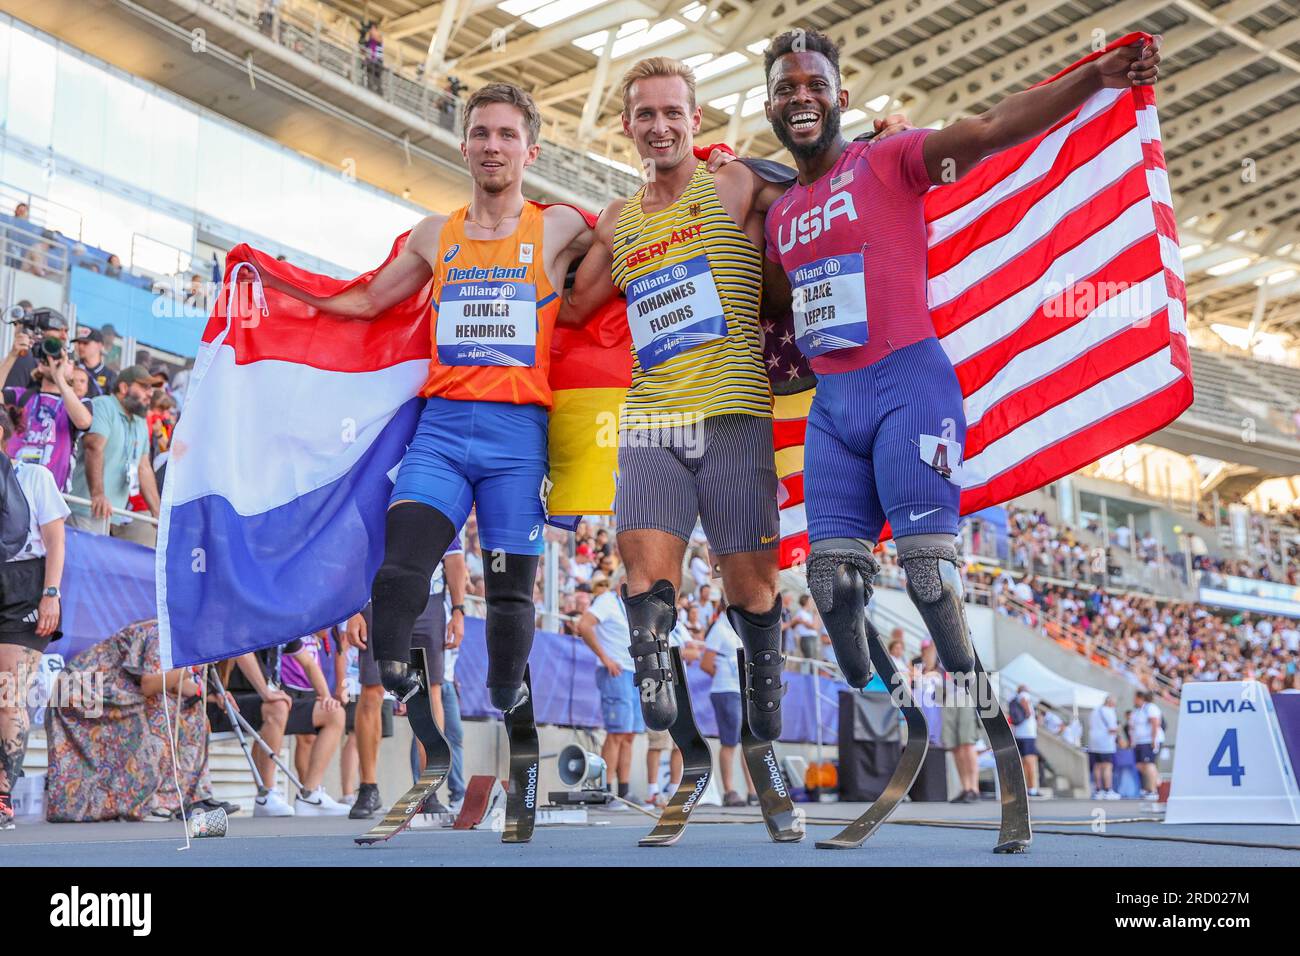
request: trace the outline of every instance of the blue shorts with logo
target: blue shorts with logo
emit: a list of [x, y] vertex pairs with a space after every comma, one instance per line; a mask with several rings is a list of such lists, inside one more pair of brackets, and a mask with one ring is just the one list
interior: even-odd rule
[[811, 542], [846, 536], [876, 541], [887, 519], [895, 538], [916, 534], [957, 534], [960, 489], [920, 456], [920, 439], [923, 434], [965, 443], [966, 424], [961, 392], [953, 366], [937, 339], [925, 339], [894, 351], [872, 365], [847, 372], [820, 374], [807, 425], [804, 470], [807, 523]]
[[612, 677], [604, 666], [597, 666], [596, 671], [596, 683], [600, 695], [602, 715], [606, 731], [610, 733], [641, 733], [646, 730], [636, 685], [631, 670], [624, 670]]
[[450, 400], [436, 397], [428, 399], [411, 443], [402, 459], [390, 502], [415, 501], [435, 507], [458, 528], [463, 526], [472, 507], [476, 507], [481, 548], [513, 554], [542, 554], [545, 517], [543, 487], [548, 471], [548, 410], [538, 405]]

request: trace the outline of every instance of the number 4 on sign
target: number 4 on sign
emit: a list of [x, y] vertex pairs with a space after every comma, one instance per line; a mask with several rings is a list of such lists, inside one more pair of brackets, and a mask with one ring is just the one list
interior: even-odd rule
[[1208, 772], [1209, 776], [1228, 776], [1232, 778], [1231, 783], [1233, 787], [1240, 787], [1246, 771], [1240, 762], [1237, 734], [1237, 730], [1235, 728], [1226, 730], [1209, 763]]

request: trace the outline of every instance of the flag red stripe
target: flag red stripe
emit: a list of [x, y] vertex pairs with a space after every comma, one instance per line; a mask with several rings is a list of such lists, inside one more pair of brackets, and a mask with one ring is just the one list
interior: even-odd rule
[[787, 492], [789, 498], [780, 506], [784, 509], [803, 504], [805, 500], [804, 487], [804, 476], [802, 471], [779, 479]]
[[[429, 287], [388, 309], [372, 320], [331, 317], [289, 295], [263, 288], [270, 314], [263, 316], [253, 300], [251, 278], [247, 269], [241, 269], [235, 304], [235, 317], [222, 345], [233, 349], [238, 365], [273, 359], [338, 372], [368, 372], [413, 360], [430, 360], [431, 350], [427, 301]], [[225, 282], [201, 339], [212, 343], [226, 327], [227, 293], [234, 268], [241, 263], [251, 263], [261, 274], [274, 276], [315, 297], [330, 297], [374, 276], [383, 265], [348, 282], [307, 272], [242, 243], [227, 253]], [[396, 238], [385, 265], [399, 254], [409, 232]]]
[[936, 331], [942, 338], [1026, 287], [1038, 284], [1058, 257], [1072, 249], [1103, 228], [1135, 203], [1148, 197], [1145, 168], [1136, 165], [1116, 181], [1062, 218], [1052, 230], [1024, 251], [948, 302], [931, 310]]
[[1158, 237], [1153, 233], [1128, 249], [1122, 251], [1096, 271], [1042, 305], [1011, 333], [955, 366], [963, 395], [968, 396], [984, 386], [1016, 355], [1046, 340], [1084, 320], [1073, 306], [1078, 300], [1076, 290], [1082, 287], [1107, 291], [1123, 283], [1137, 284], [1164, 269]]
[[1177, 242], [1178, 238], [1175, 217], [1172, 209], [1163, 203], [1153, 202], [1153, 209], [1157, 232]]
[[774, 421], [774, 444], [777, 451], [804, 444], [807, 421], [803, 418], [797, 419], [778, 419]]
[[1163, 307], [1149, 322], [1133, 324], [1111, 338], [1096, 345], [1061, 367], [1044, 371], [1043, 377], [1025, 386], [994, 404], [977, 423], [967, 429], [964, 456], [969, 460], [993, 442], [1006, 436], [1016, 428], [1117, 373], [1161, 350], [1169, 341], [1168, 309]]

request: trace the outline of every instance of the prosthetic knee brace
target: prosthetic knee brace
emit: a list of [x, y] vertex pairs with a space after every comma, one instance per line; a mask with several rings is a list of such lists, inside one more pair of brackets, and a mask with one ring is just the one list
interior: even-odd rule
[[523, 678], [534, 637], [536, 614], [533, 602], [533, 589], [540, 557], [535, 555], [493, 554], [485, 562], [484, 578], [486, 598], [486, 637], [488, 664], [486, 683], [492, 705], [507, 713], [523, 700], [524, 692]]
[[815, 544], [808, 560], [806, 570], [809, 589], [829, 634], [839, 666], [848, 684], [856, 688], [864, 688], [873, 676], [865, 610], [873, 591], [872, 584], [880, 566], [868, 550], [856, 549], [818, 549]]
[[417, 502], [401, 502], [387, 511], [385, 558], [372, 583], [373, 624], [370, 642], [384, 687], [405, 702], [418, 688], [418, 678], [409, 669], [411, 635], [414, 624], [428, 602], [430, 582], [438, 563], [457, 532], [451, 521], [433, 507]]
[[625, 585], [622, 590], [630, 634], [630, 652], [634, 661], [634, 680], [639, 688], [643, 718], [648, 728], [657, 731], [669, 730], [677, 718], [677, 705], [669, 647], [669, 637], [676, 622], [676, 598], [671, 582], [660, 579], [647, 593], [629, 596]]
[[963, 607], [963, 589], [957, 563], [958, 559], [955, 547], [951, 544], [909, 546], [904, 540], [899, 541], [900, 562], [906, 572], [908, 593], [921, 615], [935, 643], [939, 658], [947, 670], [955, 675], [968, 675], [974, 672], [975, 665], [973, 649]]

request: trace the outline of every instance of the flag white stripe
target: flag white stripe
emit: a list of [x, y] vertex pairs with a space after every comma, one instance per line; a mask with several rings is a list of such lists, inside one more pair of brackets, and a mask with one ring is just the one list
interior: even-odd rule
[[[206, 402], [191, 402], [179, 422], [172, 453], [201, 454], [205, 467], [169, 469], [168, 481], [174, 506], [211, 494], [221, 495], [241, 515], [261, 514], [335, 481], [355, 465], [405, 401], [416, 396], [427, 375], [428, 360], [413, 360], [374, 372], [352, 373], [325, 370], [275, 359], [237, 365], [232, 347], [218, 347], [201, 383]], [[238, 454], [220, 455], [202, 454], [204, 447], [237, 449]], [[347, 380], [364, 375], [366, 388], [357, 388]], [[267, 407], [265, 395], [282, 396], [275, 407]]]
[[1176, 242], [1170, 237], [1160, 234], [1159, 239], [1161, 250], [1161, 258], [1166, 267], [1181, 279], [1185, 281], [1185, 276], [1180, 249]]

